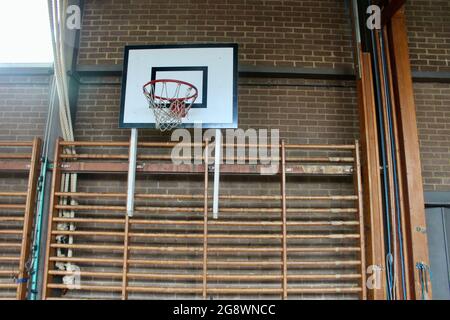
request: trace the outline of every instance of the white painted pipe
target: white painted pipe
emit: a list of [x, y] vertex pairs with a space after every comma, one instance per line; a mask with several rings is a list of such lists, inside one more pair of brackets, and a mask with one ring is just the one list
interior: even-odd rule
[[129, 168], [128, 172], [127, 191], [127, 200], [126, 209], [128, 217], [132, 217], [134, 213], [134, 202], [135, 188], [136, 166], [137, 157], [138, 137], [138, 132], [137, 128], [132, 128], [131, 131], [130, 145], [129, 154]]
[[218, 219], [219, 207], [219, 194], [220, 174], [220, 170], [222, 142], [222, 134], [220, 129], [216, 129], [215, 142], [215, 151], [214, 174], [214, 179], [213, 202], [213, 217], [214, 219]]

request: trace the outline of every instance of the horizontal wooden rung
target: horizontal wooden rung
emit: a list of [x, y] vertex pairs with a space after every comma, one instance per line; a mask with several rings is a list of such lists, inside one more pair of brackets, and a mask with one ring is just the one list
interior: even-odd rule
[[0, 204], [0, 209], [25, 209], [25, 204]]
[[4, 217], [0, 217], [0, 222], [23, 222], [24, 220], [24, 218], [22, 217], [14, 217], [2, 216]]
[[15, 270], [0, 270], [0, 275], [7, 275], [16, 276], [18, 272], [18, 270], [14, 271]]
[[188, 247], [184, 247], [178, 246], [180, 247], [170, 246], [129, 246], [129, 250], [140, 251], [145, 251], [150, 252], [154, 251], [159, 252], [203, 252], [203, 247], [194, 247], [192, 246]]
[[122, 250], [124, 249], [123, 245], [105, 245], [85, 244], [66, 244], [52, 243], [50, 246], [53, 248], [77, 249], [94, 250], [104, 251], [113, 250]]
[[31, 159], [31, 154], [15, 153], [5, 153], [7, 154], [0, 153], [0, 159]]
[[124, 236], [124, 232], [120, 232], [100, 231], [79, 231], [59, 230], [56, 230], [52, 231], [53, 236], [54, 235], [58, 235], [87, 236]]
[[31, 141], [0, 141], [0, 147], [29, 147], [33, 146], [33, 142]]
[[9, 283], [0, 283], [0, 289], [13, 289], [17, 288], [18, 284], [13, 283], [7, 284]]
[[87, 223], [106, 224], [123, 224], [125, 223], [125, 219], [113, 219], [93, 218], [68, 218], [58, 217], [53, 219], [54, 222], [73, 223]]
[[[261, 274], [259, 275], [251, 274], [253, 275], [245, 274], [208, 274], [206, 279], [214, 281], [278, 281], [282, 279], [282, 275], [265, 275]], [[128, 273], [127, 277], [131, 279], [163, 280], [201, 280], [203, 276], [199, 274], [178, 274], [160, 273], [156, 274], [152, 273]], [[360, 274], [299, 274], [295, 275], [287, 275], [288, 280], [349, 280], [362, 278]], [[93, 272], [83, 271], [78, 274], [82, 277], [105, 278], [122, 278], [123, 274], [119, 272]], [[58, 276], [73, 275], [73, 273], [68, 271], [62, 271], [50, 270], [49, 274]]]
[[196, 287], [155, 287], [133, 286], [128, 286], [127, 289], [128, 292], [154, 293], [178, 293], [183, 294], [181, 293], [190, 294], [198, 294], [202, 293], [202, 288]]
[[[284, 148], [289, 149], [321, 150], [354, 150], [356, 145], [350, 144], [286, 144]], [[62, 146], [107, 147], [129, 147], [129, 142], [127, 141], [75, 141], [60, 141], [60, 145]], [[204, 146], [204, 143], [190, 143], [168, 142], [139, 142], [138, 147], [146, 148], [150, 147], [167, 148], [171, 148], [175, 146], [196, 147]], [[242, 144], [238, 143], [234, 144], [224, 143], [223, 147], [279, 147], [279, 144]], [[3, 142], [0, 142], [0, 146], [32, 146], [32, 142], [26, 142], [7, 141]]]
[[[188, 220], [148, 219], [130, 219], [130, 224], [139, 225], [203, 225], [203, 220]], [[208, 222], [209, 225], [214, 226], [281, 226], [283, 222], [277, 221], [252, 221], [222, 220], [214, 220]], [[288, 221], [287, 226], [355, 226], [359, 225], [359, 221]], [[54, 218], [53, 221], [57, 222], [74, 223], [78, 223], [117, 224], [125, 224], [125, 219], [112, 219], [90, 218]], [[0, 217], [0, 222], [2, 221]]]
[[326, 288], [314, 287], [316, 288], [310, 287], [312, 288], [287, 288], [288, 293], [292, 293], [305, 294], [309, 293], [312, 294], [323, 294], [330, 293], [328, 294], [336, 293], [334, 294], [343, 293], [358, 293], [362, 291], [362, 289], [357, 287], [340, 287]]
[[22, 247], [21, 243], [14, 243], [8, 242], [6, 243], [0, 243], [0, 248], [20, 248]]
[[[105, 193], [97, 192], [93, 193], [83, 192], [55, 192], [56, 196], [66, 197], [83, 198], [126, 198], [126, 193]], [[188, 200], [203, 199], [204, 195], [175, 194], [142, 194], [138, 193], [134, 195], [136, 199], [181, 199]], [[357, 195], [337, 196], [286, 196], [286, 200], [344, 200], [353, 201], [358, 199]], [[219, 198], [223, 200], [277, 200], [281, 199], [281, 196], [277, 195], [270, 196], [266, 195], [220, 195]], [[212, 196], [207, 197], [212, 199]]]
[[[120, 272], [97, 272], [81, 271], [80, 273], [76, 273], [82, 277], [104, 278], [122, 278], [123, 274]], [[48, 274], [52, 275], [59, 276], [71, 275], [74, 275], [74, 272], [66, 271], [53, 270], [49, 270]]]
[[16, 256], [0, 256], [0, 262], [18, 262], [20, 259], [20, 257]]
[[59, 289], [81, 290], [89, 291], [108, 292], [119, 292], [123, 291], [121, 286], [101, 285], [78, 285], [78, 286], [62, 284], [57, 284], [51, 283], [47, 285], [48, 288]]
[[55, 262], [72, 262], [77, 263], [75, 262], [82, 263], [90, 263], [109, 264], [121, 264], [123, 263], [123, 259], [103, 258], [91, 258], [85, 257], [81, 258], [77, 257], [50, 257], [50, 261]]
[[12, 230], [0, 230], [0, 235], [21, 235], [23, 234], [23, 230], [14, 230], [10, 229]]
[[26, 197], [27, 195], [27, 193], [25, 192], [0, 192], [0, 197]]

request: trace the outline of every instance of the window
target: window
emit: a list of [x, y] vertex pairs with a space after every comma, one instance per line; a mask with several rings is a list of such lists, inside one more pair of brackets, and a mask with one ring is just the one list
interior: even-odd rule
[[53, 58], [48, 11], [48, 5], [46, 0], [8, 0], [0, 2], [0, 63], [49, 63], [53, 62]]

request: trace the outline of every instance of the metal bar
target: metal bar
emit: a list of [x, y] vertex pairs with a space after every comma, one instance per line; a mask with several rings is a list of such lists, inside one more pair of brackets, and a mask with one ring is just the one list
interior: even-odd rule
[[286, 157], [285, 142], [283, 139], [281, 142], [281, 151], [280, 149], [281, 157], [281, 211], [282, 233], [282, 289], [283, 287], [282, 298], [287, 300], [287, 272], [288, 274], [287, 265], [287, 228], [286, 224], [287, 220], [286, 213], [287, 215], [286, 190]]
[[131, 130], [130, 145], [128, 161], [129, 161], [128, 175], [127, 190], [127, 197], [126, 212], [129, 217], [132, 217], [134, 213], [134, 200], [135, 188], [136, 170], [137, 150], [138, 136], [138, 132], [137, 128], [132, 128]]
[[26, 203], [22, 235], [21, 254], [20, 258], [18, 279], [20, 280], [20, 284], [18, 285], [16, 299], [21, 300], [26, 299], [29, 274], [28, 273], [26, 263], [30, 254], [31, 237], [36, 196], [39, 165], [41, 146], [41, 140], [38, 138], [34, 138], [33, 143], [31, 159], [31, 165], [28, 180]]
[[[222, 146], [222, 134], [221, 129], [215, 129], [215, 146], [214, 153], [215, 151], [214, 170], [214, 174], [213, 197], [213, 218], [218, 220], [219, 200], [220, 175], [221, 160], [222, 154], [221, 156]], [[207, 166], [209, 162], [205, 162], [205, 166]], [[206, 160], [208, 155], [205, 155]]]
[[41, 263], [41, 251], [42, 243], [41, 245], [44, 214], [44, 210], [46, 194], [45, 195], [47, 177], [48, 161], [48, 157], [44, 149], [43, 154], [44, 154], [43, 159], [41, 166], [38, 185], [38, 195], [39, 199], [38, 201], [39, 205], [37, 209], [37, 213], [35, 225], [35, 233], [33, 241], [33, 249], [31, 261], [32, 266], [31, 273], [31, 282], [29, 292], [30, 290], [29, 300], [37, 300], [39, 274]]
[[203, 233], [203, 267], [202, 288], [202, 293], [203, 299], [207, 299], [207, 282], [208, 250], [208, 182], [209, 178], [208, 165], [208, 144], [206, 144], [204, 150], [204, 157], [205, 161], [204, 168], [204, 209], [203, 214], [204, 218]]
[[122, 283], [122, 300], [124, 300], [128, 299], [128, 294], [127, 290], [128, 282], [128, 262], [129, 240], [129, 228], [130, 224], [129, 222], [130, 218], [127, 213], [125, 216], [124, 243], [123, 260]]
[[362, 47], [361, 46], [361, 35], [360, 28], [359, 13], [357, 0], [352, 0], [351, 10], [353, 25], [352, 31], [353, 31], [354, 40], [355, 46], [355, 51], [354, 49], [356, 59], [355, 64], [355, 68], [357, 71], [357, 80], [360, 80], [362, 77], [362, 70], [361, 57], [359, 53]]

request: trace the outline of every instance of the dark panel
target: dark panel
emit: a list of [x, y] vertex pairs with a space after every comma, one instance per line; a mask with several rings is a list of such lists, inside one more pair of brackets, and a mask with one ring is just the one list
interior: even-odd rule
[[446, 239], [446, 235], [450, 230], [450, 210], [443, 208], [429, 208], [426, 210], [427, 230], [429, 251], [430, 265], [432, 273], [433, 299], [435, 300], [450, 299], [450, 285], [448, 259], [448, 239]]

